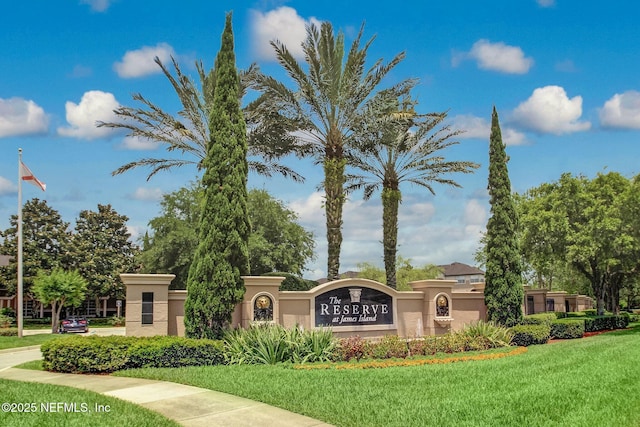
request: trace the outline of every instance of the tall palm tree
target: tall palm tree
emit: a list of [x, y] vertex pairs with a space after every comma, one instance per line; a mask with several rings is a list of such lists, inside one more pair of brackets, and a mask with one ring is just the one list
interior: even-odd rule
[[365, 129], [358, 133], [357, 151], [350, 160], [350, 164], [361, 172], [348, 176], [349, 190], [361, 188], [364, 192], [364, 199], [368, 200], [380, 187], [383, 207], [383, 254], [387, 285], [396, 289], [396, 262], [399, 206], [402, 199], [400, 187], [403, 182], [411, 183], [427, 189], [431, 193], [435, 195], [433, 183], [459, 187], [458, 183], [447, 177], [451, 172], [471, 173], [480, 165], [466, 161], [446, 161], [441, 152], [445, 149], [459, 142], [450, 139], [461, 133], [441, 124], [448, 114], [444, 112], [419, 115], [414, 110], [415, 103], [407, 96], [400, 101], [383, 95], [377, 99], [379, 112], [375, 121], [368, 123]]
[[[200, 88], [197, 87], [191, 78], [182, 72], [177, 61], [171, 57], [175, 75], [171, 73], [157, 56], [155, 61], [169, 81], [179, 98], [182, 108], [176, 115], [168, 113], [137, 92], [132, 96], [133, 100], [142, 104], [139, 108], [121, 106], [114, 111], [117, 118], [114, 122], [99, 121], [96, 126], [127, 130], [127, 136], [162, 145], [168, 153], [179, 152], [182, 156], [170, 158], [145, 158], [130, 162], [113, 171], [114, 176], [139, 167], [147, 167], [151, 169], [147, 181], [159, 172], [187, 165], [197, 165], [199, 170], [206, 155], [209, 138], [209, 116], [215, 90], [215, 68], [206, 73], [201, 61], [195, 63], [200, 79]], [[249, 130], [248, 143], [249, 169], [261, 175], [269, 177], [276, 173], [300, 182], [304, 180], [301, 175], [276, 160], [289, 153], [294, 146], [292, 138], [287, 137], [289, 129], [282, 129], [278, 123], [271, 124], [268, 130], [251, 122], [251, 117], [247, 114], [246, 119]], [[243, 98], [259, 70], [254, 63], [248, 69], [240, 72], [240, 97]]]
[[[332, 25], [324, 21], [319, 28], [314, 24], [307, 26], [307, 36], [302, 46], [305, 55], [306, 69], [296, 60], [286, 46], [279, 41], [271, 41], [278, 60], [294, 83], [293, 90], [270, 76], [258, 75], [254, 87], [263, 94], [247, 108], [261, 125], [269, 127], [264, 120], [297, 130], [291, 134], [298, 139], [298, 153], [312, 156], [323, 166], [324, 172], [325, 209], [328, 247], [328, 276], [329, 280], [339, 278], [339, 259], [342, 240], [342, 212], [345, 199], [345, 169], [347, 161], [345, 153], [350, 147], [354, 126], [363, 120], [364, 114], [370, 110], [366, 106], [381, 81], [404, 57], [404, 53], [397, 54], [387, 65], [380, 58], [371, 68], [365, 69], [367, 51], [374, 37], [360, 47], [364, 26], [362, 26], [349, 51], [345, 52], [344, 34], [340, 31], [335, 37]], [[400, 83], [397, 88], [402, 87], [405, 83]]]

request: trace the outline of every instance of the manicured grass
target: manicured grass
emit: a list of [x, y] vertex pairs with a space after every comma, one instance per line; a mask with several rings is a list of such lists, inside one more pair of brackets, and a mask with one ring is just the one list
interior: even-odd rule
[[145, 369], [120, 372], [116, 375], [141, 377], [178, 382], [230, 393], [277, 406], [340, 426], [469, 426], [488, 425], [511, 426], [588, 426], [599, 425], [640, 426], [640, 364], [636, 361], [640, 350], [640, 328], [636, 325], [632, 330], [608, 333], [588, 338], [530, 347], [527, 353], [502, 359], [410, 367], [396, 367], [381, 369], [327, 370], [296, 370], [286, 366], [222, 366], [169, 369]]
[[[6, 404], [0, 412], [0, 425], [16, 427], [29, 426], [49, 426], [82, 427], [86, 426], [115, 427], [132, 426], [141, 427], [178, 426], [178, 424], [156, 413], [131, 403], [92, 392], [69, 387], [46, 384], [38, 384], [5, 380], [0, 379], [1, 403], [16, 404], [12, 407], [16, 412], [7, 412]], [[102, 412], [96, 410], [96, 405], [100, 405]], [[29, 412], [26, 412], [25, 404], [28, 405]], [[68, 407], [58, 406], [60, 403]], [[55, 408], [58, 412], [51, 412]]]
[[36, 335], [26, 335], [21, 338], [17, 337], [8, 337], [0, 336], [0, 350], [6, 349], [39, 345], [43, 343], [52, 339], [63, 338], [58, 334], [38, 334]]

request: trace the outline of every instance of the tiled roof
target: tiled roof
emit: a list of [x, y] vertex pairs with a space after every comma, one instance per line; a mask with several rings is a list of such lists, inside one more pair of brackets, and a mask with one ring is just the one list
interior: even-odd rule
[[459, 276], [474, 275], [484, 275], [483, 271], [475, 267], [466, 264], [455, 262], [447, 265], [439, 265], [438, 267], [442, 268], [445, 277]]

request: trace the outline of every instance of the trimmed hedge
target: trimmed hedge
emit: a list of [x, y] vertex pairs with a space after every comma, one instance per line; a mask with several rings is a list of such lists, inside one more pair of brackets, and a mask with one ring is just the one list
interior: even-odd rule
[[552, 322], [551, 326], [550, 333], [553, 338], [562, 339], [570, 339], [581, 338], [584, 336], [585, 328], [585, 322], [581, 319], [565, 319], [563, 320], [559, 320]]
[[0, 328], [0, 336], [18, 336], [18, 329], [14, 327], [10, 327], [12, 328]]
[[542, 324], [527, 324], [525, 325], [517, 325], [512, 327], [511, 330], [514, 334], [513, 338], [511, 342], [513, 345], [522, 346], [528, 346], [536, 344], [546, 344], [550, 338], [550, 334], [551, 330], [550, 326]]
[[44, 369], [52, 371], [72, 373], [110, 373], [118, 370], [145, 367], [173, 367], [203, 365], [214, 365], [224, 363], [224, 349], [221, 341], [207, 340], [198, 340], [171, 336], [143, 337], [109, 336], [105, 337], [93, 336], [87, 337], [74, 336], [49, 341], [41, 345]]
[[546, 325], [550, 327], [551, 323], [557, 319], [555, 312], [546, 312], [544, 313], [540, 313], [524, 316], [521, 322], [521, 325]]
[[627, 327], [629, 323], [630, 319], [628, 312], [620, 315], [609, 315], [603, 316], [589, 317], [584, 319], [585, 328], [585, 332], [593, 332], [602, 330], [619, 329], [623, 329]]

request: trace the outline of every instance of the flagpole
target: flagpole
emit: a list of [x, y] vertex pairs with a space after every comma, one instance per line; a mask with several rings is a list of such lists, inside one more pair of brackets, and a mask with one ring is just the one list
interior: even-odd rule
[[22, 170], [21, 166], [22, 162], [22, 149], [19, 147], [18, 178], [18, 210], [17, 233], [17, 319], [18, 337], [23, 337], [23, 242], [22, 219]]

